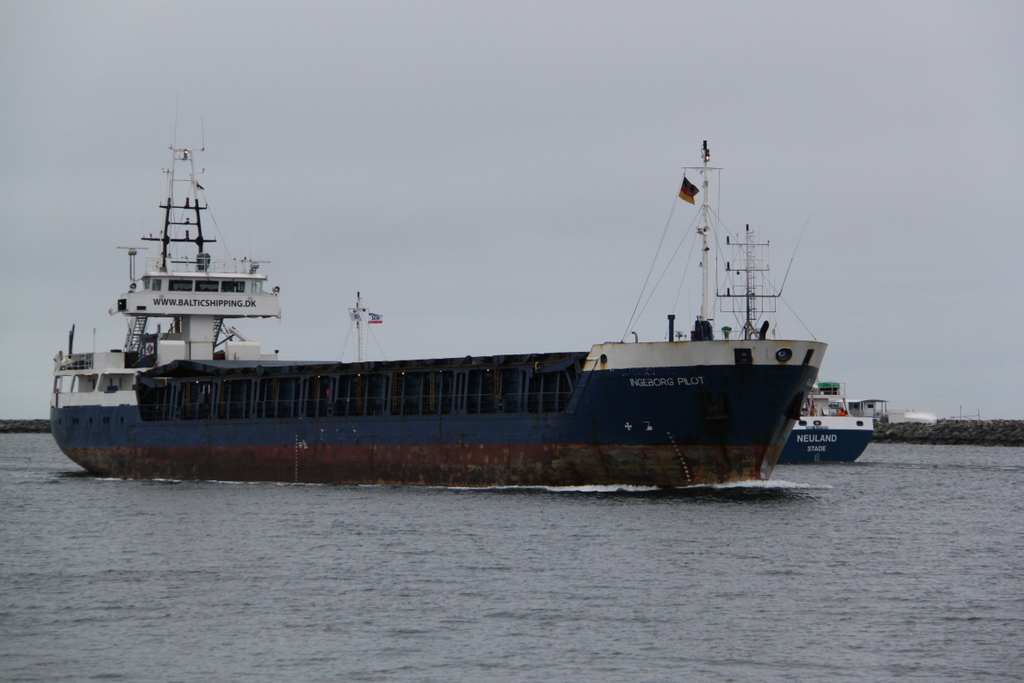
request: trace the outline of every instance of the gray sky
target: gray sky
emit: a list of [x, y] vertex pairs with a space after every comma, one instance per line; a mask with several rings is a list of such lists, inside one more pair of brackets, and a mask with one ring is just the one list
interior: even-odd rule
[[[76, 323], [76, 350], [105, 350], [123, 345], [125, 321], [106, 312], [128, 285], [127, 257], [117, 249], [161, 228], [160, 203], [177, 107], [178, 144], [199, 146], [205, 129], [202, 182], [222, 238], [212, 254], [269, 259], [269, 280], [282, 288], [283, 320], [241, 322], [239, 328], [289, 359], [337, 359], [349, 329], [347, 310], [360, 289], [370, 310], [385, 315], [368, 340], [369, 357], [388, 359], [576, 350], [622, 338], [670, 212], [669, 244], [684, 247], [635, 329], [642, 340], [662, 340], [671, 311], [686, 329], [699, 310], [699, 272], [689, 251], [696, 209], [675, 199], [682, 167], [697, 164], [701, 141], [707, 139], [723, 177], [712, 194], [725, 226], [739, 232], [747, 222], [772, 244], [772, 271], [781, 280], [805, 225], [776, 321], [782, 337], [815, 337], [830, 344], [820, 378], [845, 382], [851, 396], [889, 399], [890, 407], [1024, 419], [1024, 326], [1018, 313], [1024, 216], [1024, 4], [1017, 2], [702, 3], [670, 2], [363, 2], [359, 3], [45, 2], [0, 3], [0, 274], [5, 314], [0, 325], [0, 418], [46, 417], [53, 356]], [[735, 321], [718, 314], [715, 328]], [[354, 338], [343, 359], [354, 360]]]

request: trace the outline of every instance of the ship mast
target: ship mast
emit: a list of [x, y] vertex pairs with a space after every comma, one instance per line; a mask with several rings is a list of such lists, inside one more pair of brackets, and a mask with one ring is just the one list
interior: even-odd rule
[[[710, 151], [706, 139], [702, 146], [701, 153], [702, 167], [684, 167], [684, 170], [692, 170], [701, 172], [703, 197], [701, 209], [701, 218], [700, 225], [696, 229], [701, 238], [701, 255], [700, 264], [702, 275], [701, 307], [693, 328], [692, 339], [702, 341], [714, 339], [711, 312], [710, 296], [711, 252], [709, 238], [711, 232], [711, 218], [712, 210], [709, 203], [709, 171], [722, 169], [709, 166], [710, 158]], [[699, 193], [694, 187], [694, 194]]]
[[710, 207], [708, 203], [708, 189], [709, 185], [708, 174], [708, 164], [710, 160], [710, 152], [706, 140], [704, 140], [701, 152], [703, 166], [700, 170], [702, 175], [702, 181], [703, 199], [701, 211], [701, 225], [696, 229], [702, 240], [702, 255], [701, 259], [702, 279], [702, 289], [701, 308], [699, 321], [709, 321], [709, 281], [710, 265], [709, 261], [710, 251], [708, 236], [710, 232], [710, 223], [709, 219]]
[[368, 311], [361, 303], [361, 292], [357, 292], [357, 299], [355, 307], [349, 309], [350, 313], [350, 319], [355, 322], [357, 330], [357, 344], [358, 342], [357, 360], [361, 363], [364, 359], [364, 340], [362, 323]]
[[723, 313], [731, 312], [737, 315], [737, 319], [743, 322], [742, 338], [746, 340], [761, 338], [767, 333], [766, 320], [759, 329], [757, 325], [763, 313], [777, 313], [775, 302], [782, 294], [775, 292], [769, 277], [770, 272], [768, 254], [770, 242], [758, 242], [755, 232], [747, 224], [743, 238], [735, 242], [727, 235], [726, 244], [736, 250], [732, 260], [727, 262], [725, 271], [727, 287], [724, 294], [719, 293], [718, 297], [723, 300], [721, 309]]
[[[174, 243], [194, 242], [198, 249], [197, 270], [205, 270], [210, 260], [204, 249], [204, 244], [215, 242], [214, 238], [204, 238], [202, 230], [202, 211], [208, 208], [200, 203], [196, 192], [203, 188], [196, 180], [197, 173], [194, 166], [193, 151], [204, 151], [172, 147], [172, 165], [163, 171], [168, 175], [167, 196], [166, 203], [159, 206], [165, 210], [164, 226], [160, 237], [148, 236], [141, 239], [161, 242], [161, 250], [159, 260], [159, 271], [168, 272], [169, 244]], [[189, 162], [188, 178], [176, 178], [176, 166], [177, 162]], [[183, 203], [176, 203], [176, 184], [187, 184]], [[171, 226], [185, 226], [184, 238]], [[190, 234], [193, 226], [196, 232], [195, 237]]]

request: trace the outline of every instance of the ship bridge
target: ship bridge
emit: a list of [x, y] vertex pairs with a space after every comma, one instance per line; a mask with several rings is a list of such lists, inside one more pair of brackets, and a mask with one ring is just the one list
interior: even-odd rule
[[117, 310], [128, 315], [174, 317], [199, 315], [223, 318], [251, 318], [280, 317], [280, 308], [277, 290], [266, 291], [266, 276], [258, 273], [259, 261], [225, 259], [221, 260], [199, 259], [194, 262], [173, 264], [175, 268], [161, 269], [158, 264], [159, 259], [147, 259], [146, 271], [118, 301]]
[[[213, 259], [201, 252], [195, 260], [164, 261], [169, 267], [161, 267], [162, 259], [147, 259], [145, 271], [118, 300], [117, 310], [131, 319], [125, 349], [162, 364], [178, 359], [211, 360], [218, 358], [244, 360], [259, 360], [261, 355], [258, 342], [235, 338], [220, 339], [225, 319], [281, 317], [278, 288], [267, 291], [267, 277], [258, 272], [261, 262], [244, 259]], [[168, 331], [154, 335], [146, 335], [149, 318], [172, 318]], [[218, 352], [215, 347], [225, 346]]]

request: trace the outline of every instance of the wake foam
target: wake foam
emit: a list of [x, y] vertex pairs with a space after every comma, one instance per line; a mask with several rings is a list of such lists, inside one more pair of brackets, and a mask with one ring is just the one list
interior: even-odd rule
[[698, 485], [683, 487], [668, 487], [625, 485], [536, 486], [453, 487], [430, 487], [444, 489], [466, 491], [485, 491], [575, 493], [597, 494], [618, 493], [636, 493], [640, 494], [676, 492], [678, 493], [721, 490], [730, 491], [779, 491], [802, 490], [825, 490], [833, 488], [828, 485], [818, 485], [782, 480], [750, 480], [746, 481], [709, 485]]
[[813, 489], [832, 489], [831, 485], [815, 485], [804, 483], [773, 479], [771, 480], [753, 480], [712, 485], [710, 488], [717, 489], [732, 489], [736, 488], [751, 489], [779, 489], [783, 490], [796, 489], [806, 490]]

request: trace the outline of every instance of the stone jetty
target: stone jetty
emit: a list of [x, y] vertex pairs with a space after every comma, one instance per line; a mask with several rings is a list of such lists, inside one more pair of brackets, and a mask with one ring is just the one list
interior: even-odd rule
[[0, 420], [0, 433], [50, 433], [49, 419], [26, 419], [24, 420]]
[[916, 423], [875, 424], [873, 443], [908, 443], [954, 445], [1024, 446], [1024, 420], [950, 420], [946, 419], [932, 425]]

